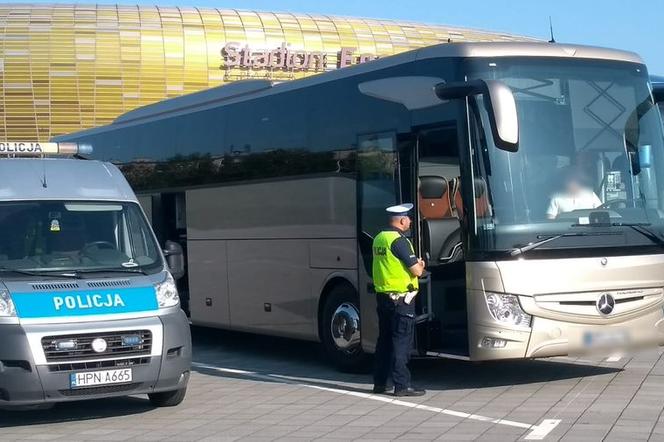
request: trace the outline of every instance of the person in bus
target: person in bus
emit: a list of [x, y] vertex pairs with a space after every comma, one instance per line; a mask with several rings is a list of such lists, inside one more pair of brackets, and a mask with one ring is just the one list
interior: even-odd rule
[[425, 265], [423, 260], [415, 255], [413, 245], [405, 235], [411, 225], [409, 213], [413, 208], [413, 204], [404, 204], [387, 208], [389, 219], [389, 227], [377, 235], [373, 242], [373, 259], [372, 268], [374, 285], [377, 295], [377, 311], [379, 323], [379, 335], [376, 346], [373, 393], [386, 393], [388, 377], [391, 373], [395, 396], [420, 396], [425, 394], [425, 390], [413, 387], [408, 364], [413, 343], [415, 323], [415, 303], [414, 298], [418, 291], [418, 278], [424, 273]]
[[575, 210], [592, 209], [599, 207], [602, 203], [599, 198], [587, 183], [588, 181], [587, 177], [583, 174], [579, 168], [569, 167], [563, 174], [565, 182], [563, 191], [554, 194], [551, 198], [547, 212], [548, 219], [556, 219], [561, 213], [570, 212]]

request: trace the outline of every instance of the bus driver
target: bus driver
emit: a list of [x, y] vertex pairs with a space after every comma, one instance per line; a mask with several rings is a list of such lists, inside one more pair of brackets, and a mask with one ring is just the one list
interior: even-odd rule
[[562, 213], [585, 209], [594, 209], [599, 207], [602, 203], [600, 199], [590, 187], [585, 184], [587, 180], [583, 174], [577, 169], [571, 167], [564, 172], [565, 184], [564, 191], [553, 194], [547, 212], [548, 219], [555, 219]]

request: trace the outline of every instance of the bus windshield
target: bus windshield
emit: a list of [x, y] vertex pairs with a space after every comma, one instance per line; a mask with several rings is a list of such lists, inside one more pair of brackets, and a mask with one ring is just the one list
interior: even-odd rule
[[162, 269], [162, 259], [153, 236], [137, 204], [131, 203], [65, 201], [13, 201], [0, 203], [0, 272], [22, 274], [32, 272], [94, 272], [98, 271], [127, 272], [146, 272], [153, 273]]
[[518, 152], [512, 154], [494, 147], [482, 96], [469, 99], [470, 130], [474, 207], [474, 223], [470, 237], [472, 248], [481, 251], [507, 251], [550, 239], [541, 244], [541, 249], [586, 249], [595, 247], [662, 246], [659, 238], [664, 230], [664, 146], [659, 109], [653, 103], [646, 68], [638, 64], [614, 61], [592, 61], [545, 58], [498, 58], [467, 60], [469, 77], [500, 80], [512, 88], [517, 103], [520, 143]]

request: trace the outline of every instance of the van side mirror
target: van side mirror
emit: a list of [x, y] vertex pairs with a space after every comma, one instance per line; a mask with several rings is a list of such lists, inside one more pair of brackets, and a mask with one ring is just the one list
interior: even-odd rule
[[489, 117], [494, 142], [499, 149], [511, 152], [518, 152], [519, 128], [515, 98], [509, 86], [499, 80], [472, 80], [464, 82], [441, 83], [435, 86], [435, 94], [442, 100], [459, 99], [473, 95], [482, 94]]
[[185, 272], [184, 263], [184, 257], [183, 250], [180, 244], [176, 242], [172, 241], [166, 241], [165, 246], [163, 252], [165, 256], [171, 273], [174, 279], [178, 280], [183, 277]]

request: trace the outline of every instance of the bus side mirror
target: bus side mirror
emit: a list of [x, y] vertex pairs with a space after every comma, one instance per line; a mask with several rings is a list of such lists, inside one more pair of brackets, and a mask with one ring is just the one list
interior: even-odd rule
[[664, 83], [654, 83], [652, 84], [653, 88], [653, 96], [655, 103], [655, 104], [664, 103]]
[[184, 263], [184, 257], [183, 250], [180, 244], [176, 242], [172, 241], [166, 241], [165, 246], [163, 252], [165, 256], [171, 273], [174, 279], [177, 280], [183, 277], [185, 272]]
[[459, 99], [473, 95], [482, 94], [489, 117], [491, 129], [495, 145], [500, 149], [511, 152], [518, 152], [519, 132], [518, 118], [514, 96], [509, 86], [499, 80], [472, 80], [464, 82], [441, 83], [435, 86], [435, 94], [442, 100]]

